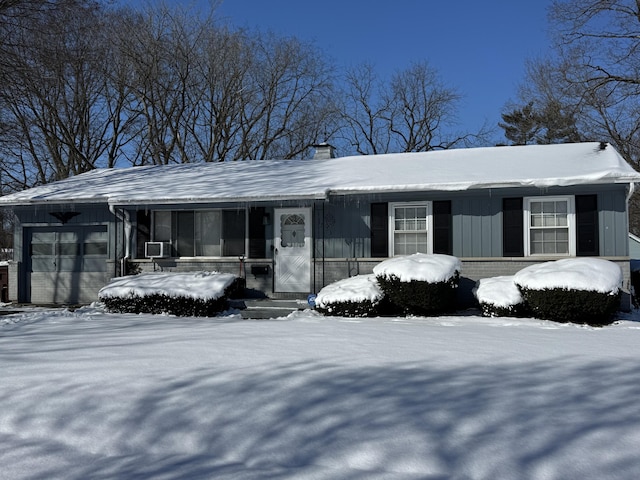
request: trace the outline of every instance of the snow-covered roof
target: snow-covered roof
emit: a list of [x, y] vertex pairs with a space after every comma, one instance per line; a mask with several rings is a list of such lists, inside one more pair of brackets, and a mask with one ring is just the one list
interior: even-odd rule
[[490, 147], [425, 152], [343, 157], [311, 160], [282, 160], [205, 163], [135, 167], [119, 169], [99, 169], [64, 180], [1, 197], [0, 204], [9, 205], [82, 202], [111, 204], [194, 203], [325, 198], [330, 195], [343, 195], [372, 192], [425, 191], [452, 191], [525, 186], [544, 187], [589, 184], [631, 183], [640, 182], [640, 174], [631, 168], [612, 146], [602, 149], [599, 142], [569, 144]]

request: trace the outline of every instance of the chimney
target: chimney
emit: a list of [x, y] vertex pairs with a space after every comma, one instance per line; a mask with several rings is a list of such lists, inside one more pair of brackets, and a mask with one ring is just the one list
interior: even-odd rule
[[315, 151], [314, 156], [311, 158], [315, 160], [320, 159], [325, 159], [336, 158], [336, 153], [335, 148], [331, 145], [325, 142], [317, 145], [314, 145]]

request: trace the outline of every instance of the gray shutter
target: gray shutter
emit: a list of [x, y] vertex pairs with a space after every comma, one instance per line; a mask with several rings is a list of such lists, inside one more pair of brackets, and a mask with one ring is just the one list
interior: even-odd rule
[[452, 226], [451, 201], [433, 201], [433, 253], [452, 255]]
[[576, 219], [576, 256], [595, 256], [599, 255], [599, 227], [598, 218], [597, 195], [578, 195], [575, 197]]
[[524, 235], [523, 204], [523, 199], [520, 197], [516, 198], [503, 198], [503, 256], [508, 257], [520, 257], [524, 256]]
[[389, 256], [388, 235], [388, 203], [371, 203], [371, 210], [370, 228], [371, 234], [371, 257], [378, 258], [384, 258]]

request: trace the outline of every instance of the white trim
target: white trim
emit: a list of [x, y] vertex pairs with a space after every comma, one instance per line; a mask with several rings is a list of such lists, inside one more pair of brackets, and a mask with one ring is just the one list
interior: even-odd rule
[[[552, 196], [523, 197], [524, 233], [524, 257], [567, 257], [576, 256], [576, 233], [575, 210], [575, 196], [571, 195], [556, 195]], [[531, 227], [530, 206], [532, 202], [543, 202], [546, 201], [567, 201], [567, 216], [568, 244], [569, 252], [566, 254], [551, 254], [547, 253], [537, 254], [531, 253], [530, 244], [530, 231]]]
[[401, 207], [408, 208], [412, 207], [421, 208], [426, 208], [426, 221], [427, 243], [427, 251], [422, 253], [430, 254], [433, 253], [433, 224], [432, 201], [422, 201], [420, 202], [393, 202], [389, 203], [388, 216], [388, 222], [389, 226], [388, 231], [389, 257], [396, 256], [394, 243], [395, 237], [395, 207]]

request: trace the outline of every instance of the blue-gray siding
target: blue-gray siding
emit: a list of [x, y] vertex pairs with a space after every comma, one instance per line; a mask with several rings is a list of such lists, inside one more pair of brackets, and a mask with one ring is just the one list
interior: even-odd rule
[[600, 250], [600, 256], [628, 256], [628, 223], [626, 211], [626, 185], [596, 186], [540, 189], [536, 188], [488, 190], [469, 192], [403, 194], [337, 198], [327, 202], [317, 202], [315, 206], [316, 217], [315, 228], [316, 245], [315, 258], [367, 258], [371, 256], [370, 232], [370, 204], [377, 202], [391, 202], [447, 200], [452, 201], [452, 223], [453, 255], [463, 258], [502, 257], [502, 198], [533, 196], [598, 194]]

